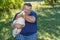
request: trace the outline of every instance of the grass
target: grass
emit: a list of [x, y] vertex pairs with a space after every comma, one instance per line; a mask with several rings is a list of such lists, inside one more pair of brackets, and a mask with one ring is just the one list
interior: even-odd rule
[[[54, 6], [53, 8], [52, 6], [49, 5], [46, 5], [46, 4], [40, 4], [39, 2], [37, 7], [37, 5], [34, 5], [34, 2], [32, 3], [33, 7], [35, 7], [35, 8], [33, 8], [36, 12], [38, 16], [38, 40], [60, 40], [60, 5], [57, 4], [57, 5]], [[6, 12], [6, 13], [5, 12], [1, 12], [1, 13], [5, 13], [5, 16], [3, 16], [3, 18], [1, 18], [1, 20], [0, 20], [0, 40], [15, 40], [15, 38], [12, 37], [12, 27], [11, 27], [12, 20], [14, 15], [15, 15], [16, 12], [19, 11], [19, 10], [16, 9], [16, 10], [10, 10], [10, 12]], [[7, 13], [11, 13], [12, 15], [7, 14]], [[6, 15], [8, 15], [8, 17], [6, 17]], [[37, 3], [35, 2], [35, 3]], [[16, 11], [17, 10], [17, 11]], [[12, 17], [11, 17], [12, 16]]]
[[60, 9], [58, 7], [57, 9], [53, 8], [49, 9], [50, 8], [46, 9], [42, 9], [43, 11], [42, 10], [38, 16], [39, 17], [38, 20], [39, 20], [38, 23], [38, 29], [39, 27], [38, 31], [40, 35], [40, 39], [43, 40], [41, 39], [48, 40], [59, 40], [60, 38], [60, 20], [59, 22], [60, 18], [60, 12], [59, 14]]
[[[37, 10], [38, 20], [38, 34], [39, 32], [38, 39], [41, 40], [60, 40], [60, 20], [59, 22], [60, 18], [60, 5], [56, 5], [53, 7], [49, 5], [41, 5], [40, 7], [35, 10]], [[44, 7], [41, 7], [42, 6]], [[48, 7], [49, 6], [51, 7]]]

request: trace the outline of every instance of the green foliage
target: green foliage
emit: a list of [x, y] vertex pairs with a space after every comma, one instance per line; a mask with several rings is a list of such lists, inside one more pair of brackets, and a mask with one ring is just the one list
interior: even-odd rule
[[26, 2], [35, 1], [41, 1], [39, 0], [24, 0], [25, 2], [28, 1]]
[[[14, 16], [11, 14], [15, 14], [13, 13], [11, 13], [11, 9], [15, 9], [19, 8], [20, 9], [23, 2], [23, 0], [0, 0], [0, 21], [8, 21], [7, 20], [9, 17], [10, 19]], [[3, 20], [1, 20], [1, 19], [2, 19]]]
[[57, 3], [58, 0], [44, 0], [46, 4], [47, 3], [50, 4]]
[[0, 0], [0, 10], [6, 10], [16, 8], [21, 8], [21, 4], [23, 3], [23, 0]]

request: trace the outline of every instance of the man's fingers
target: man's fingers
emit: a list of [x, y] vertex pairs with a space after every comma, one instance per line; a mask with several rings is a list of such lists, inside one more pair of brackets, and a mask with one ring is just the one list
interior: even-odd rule
[[22, 27], [23, 29], [23, 25], [17, 24], [16, 23], [15, 28], [21, 29]]

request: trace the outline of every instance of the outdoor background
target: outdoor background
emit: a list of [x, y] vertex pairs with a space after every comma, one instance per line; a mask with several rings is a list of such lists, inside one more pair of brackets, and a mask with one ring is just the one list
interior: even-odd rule
[[12, 29], [11, 25], [14, 15], [21, 10], [22, 6], [25, 2], [30, 2], [32, 4], [33, 8], [33, 10], [37, 13], [38, 17], [37, 21], [38, 19], [38, 40], [60, 40], [60, 0], [0, 0], [0, 40], [15, 40], [15, 39], [12, 35]]

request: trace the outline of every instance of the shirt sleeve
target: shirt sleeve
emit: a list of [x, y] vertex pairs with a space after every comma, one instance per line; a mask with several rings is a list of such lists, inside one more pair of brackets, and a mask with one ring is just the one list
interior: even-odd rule
[[31, 17], [32, 15], [36, 22], [37, 20], [37, 14], [34, 12], [33, 11]]

